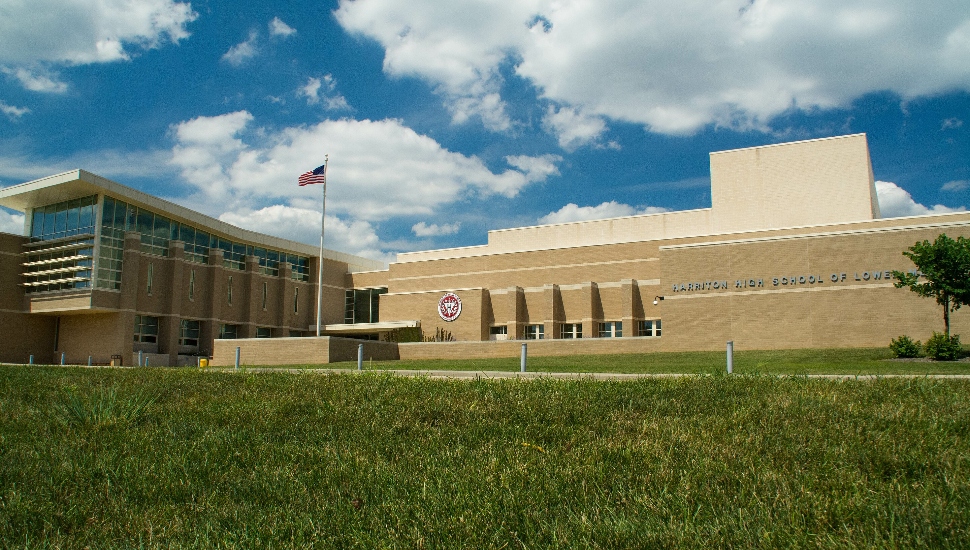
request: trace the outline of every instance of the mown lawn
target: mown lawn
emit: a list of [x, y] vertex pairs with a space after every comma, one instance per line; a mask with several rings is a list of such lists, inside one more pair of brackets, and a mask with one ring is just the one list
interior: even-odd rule
[[[970, 374], [970, 362], [907, 361], [893, 360], [889, 348], [871, 348], [867, 349], [816, 349], [761, 351], [736, 351], [734, 357], [734, 373], [744, 374]], [[661, 353], [550, 357], [528, 357], [528, 370], [542, 372], [683, 373], [710, 374], [724, 372], [726, 368], [726, 352], [665, 352]], [[398, 361], [365, 362], [364, 370], [444, 370], [519, 371], [521, 361], [516, 357], [496, 359]], [[299, 366], [303, 368], [332, 368], [357, 369], [356, 362], [344, 362], [327, 365]]]
[[970, 538], [970, 381], [889, 379], [862, 382], [747, 376], [605, 382], [586, 380], [436, 380], [371, 373], [366, 375], [202, 372], [188, 369], [114, 370], [0, 366], [0, 547], [425, 547], [429, 548], [686, 547], [964, 547]]

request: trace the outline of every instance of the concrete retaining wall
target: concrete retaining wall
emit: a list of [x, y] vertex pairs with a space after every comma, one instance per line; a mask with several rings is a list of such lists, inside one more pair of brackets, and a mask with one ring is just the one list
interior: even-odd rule
[[384, 342], [370, 341], [333, 337], [301, 337], [297, 338], [267, 338], [253, 339], [215, 340], [212, 366], [233, 366], [235, 362], [235, 349], [240, 348], [240, 364], [245, 365], [290, 365], [323, 364], [344, 361], [356, 361], [358, 344], [364, 344], [364, 360], [390, 360], [399, 359], [397, 344]]
[[661, 351], [661, 339], [650, 337], [626, 337], [620, 338], [559, 339], [541, 340], [511, 340], [503, 341], [404, 343], [398, 345], [401, 360], [442, 359], [462, 359], [520, 357], [521, 345], [527, 343], [529, 356], [555, 356], [648, 353]]

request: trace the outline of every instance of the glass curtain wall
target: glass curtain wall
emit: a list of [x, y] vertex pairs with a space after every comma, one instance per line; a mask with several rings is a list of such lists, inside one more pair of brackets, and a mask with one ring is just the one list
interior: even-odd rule
[[362, 323], [374, 323], [379, 322], [379, 296], [388, 292], [387, 287], [382, 288], [364, 289], [350, 289], [345, 292], [345, 323], [349, 324]]
[[125, 231], [135, 231], [141, 235], [141, 252], [167, 257], [170, 241], [182, 241], [185, 245], [185, 257], [187, 261], [203, 264], [207, 263], [210, 249], [221, 249], [224, 255], [223, 264], [226, 269], [245, 270], [245, 256], [252, 255], [259, 258], [261, 272], [270, 275], [278, 275], [279, 263], [283, 261], [291, 263], [293, 267], [292, 276], [294, 280], [307, 281], [309, 277], [309, 258], [257, 247], [220, 238], [194, 226], [183, 224], [151, 211], [106, 196], [104, 201], [97, 283], [99, 288], [120, 289], [124, 239]]
[[25, 289], [29, 293], [87, 288], [91, 287], [95, 225], [97, 205], [97, 196], [88, 196], [33, 209], [31, 216], [30, 233], [30, 243], [26, 246], [24, 267]]

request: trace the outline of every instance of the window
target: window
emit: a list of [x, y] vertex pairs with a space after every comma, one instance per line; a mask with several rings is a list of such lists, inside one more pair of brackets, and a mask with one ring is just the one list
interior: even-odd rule
[[153, 279], [153, 263], [149, 263], [147, 270], [147, 294], [152, 295]]
[[499, 326], [491, 326], [489, 330], [489, 340], [508, 340], [508, 329], [507, 325], [501, 325]]
[[299, 297], [299, 289], [298, 287], [294, 289], [294, 302], [293, 309], [294, 313], [298, 313]]
[[531, 339], [535, 340], [544, 339], [544, 325], [540, 324], [534, 324], [532, 325], [526, 325], [525, 330], [525, 339]]
[[267, 282], [263, 282], [262, 289], [262, 308], [265, 312], [267, 305], [267, 299], [268, 287]]
[[191, 270], [190, 274], [189, 289], [189, 297], [190, 301], [194, 300], [195, 286], [196, 274], [195, 270]]
[[568, 323], [561, 326], [561, 338], [566, 339], [577, 339], [582, 338], [582, 323]]
[[345, 318], [344, 322], [348, 324], [361, 323], [375, 323], [379, 321], [379, 296], [383, 294], [387, 293], [387, 288], [374, 288], [370, 289], [350, 289], [345, 292]]
[[136, 315], [134, 329], [134, 342], [145, 343], [157, 343], [158, 327], [159, 321], [158, 317]]
[[268, 327], [257, 327], [256, 334], [256, 338], [272, 338], [272, 329]]
[[219, 339], [236, 339], [238, 334], [238, 325], [222, 324], [220, 330]]
[[228, 279], [227, 288], [227, 296], [228, 304], [232, 306], [233, 277], [229, 275]]
[[622, 322], [605, 322], [599, 324], [599, 337], [601, 338], [622, 337]]
[[647, 337], [661, 337], [661, 319], [655, 319], [653, 320], [638, 321], [638, 330], [637, 335]]
[[180, 323], [179, 345], [196, 347], [199, 345], [200, 331], [200, 321], [196, 320], [182, 319]]
[[301, 331], [289, 330], [288, 335], [289, 333], [289, 337], [303, 337], [303, 332]]

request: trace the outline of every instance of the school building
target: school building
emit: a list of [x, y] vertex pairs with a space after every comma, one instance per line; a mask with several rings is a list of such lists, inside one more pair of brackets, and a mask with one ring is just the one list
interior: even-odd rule
[[[0, 205], [26, 213], [25, 235], [0, 235], [0, 361], [59, 361], [62, 353], [68, 362], [134, 362], [139, 350], [153, 364], [191, 364], [200, 356], [215, 355], [215, 363], [231, 363], [230, 352], [240, 346], [248, 364], [312, 363], [352, 358], [347, 338], [368, 339], [368, 355], [389, 358], [451, 358], [517, 355], [520, 341], [529, 341], [531, 354], [620, 353], [722, 349], [730, 339], [738, 349], [881, 347], [903, 333], [922, 340], [943, 326], [936, 302], [894, 287], [891, 272], [915, 269], [902, 252], [917, 241], [946, 235], [970, 237], [970, 212], [895, 218], [881, 218], [865, 134], [858, 134], [711, 153], [711, 208], [490, 231], [485, 245], [399, 254], [390, 266], [335, 251], [324, 252], [322, 338], [314, 338], [318, 248], [238, 228], [80, 170], [0, 189]], [[418, 332], [455, 341], [428, 343], [397, 342]], [[952, 317], [953, 333], [967, 333], [970, 322], [961, 311]]]

